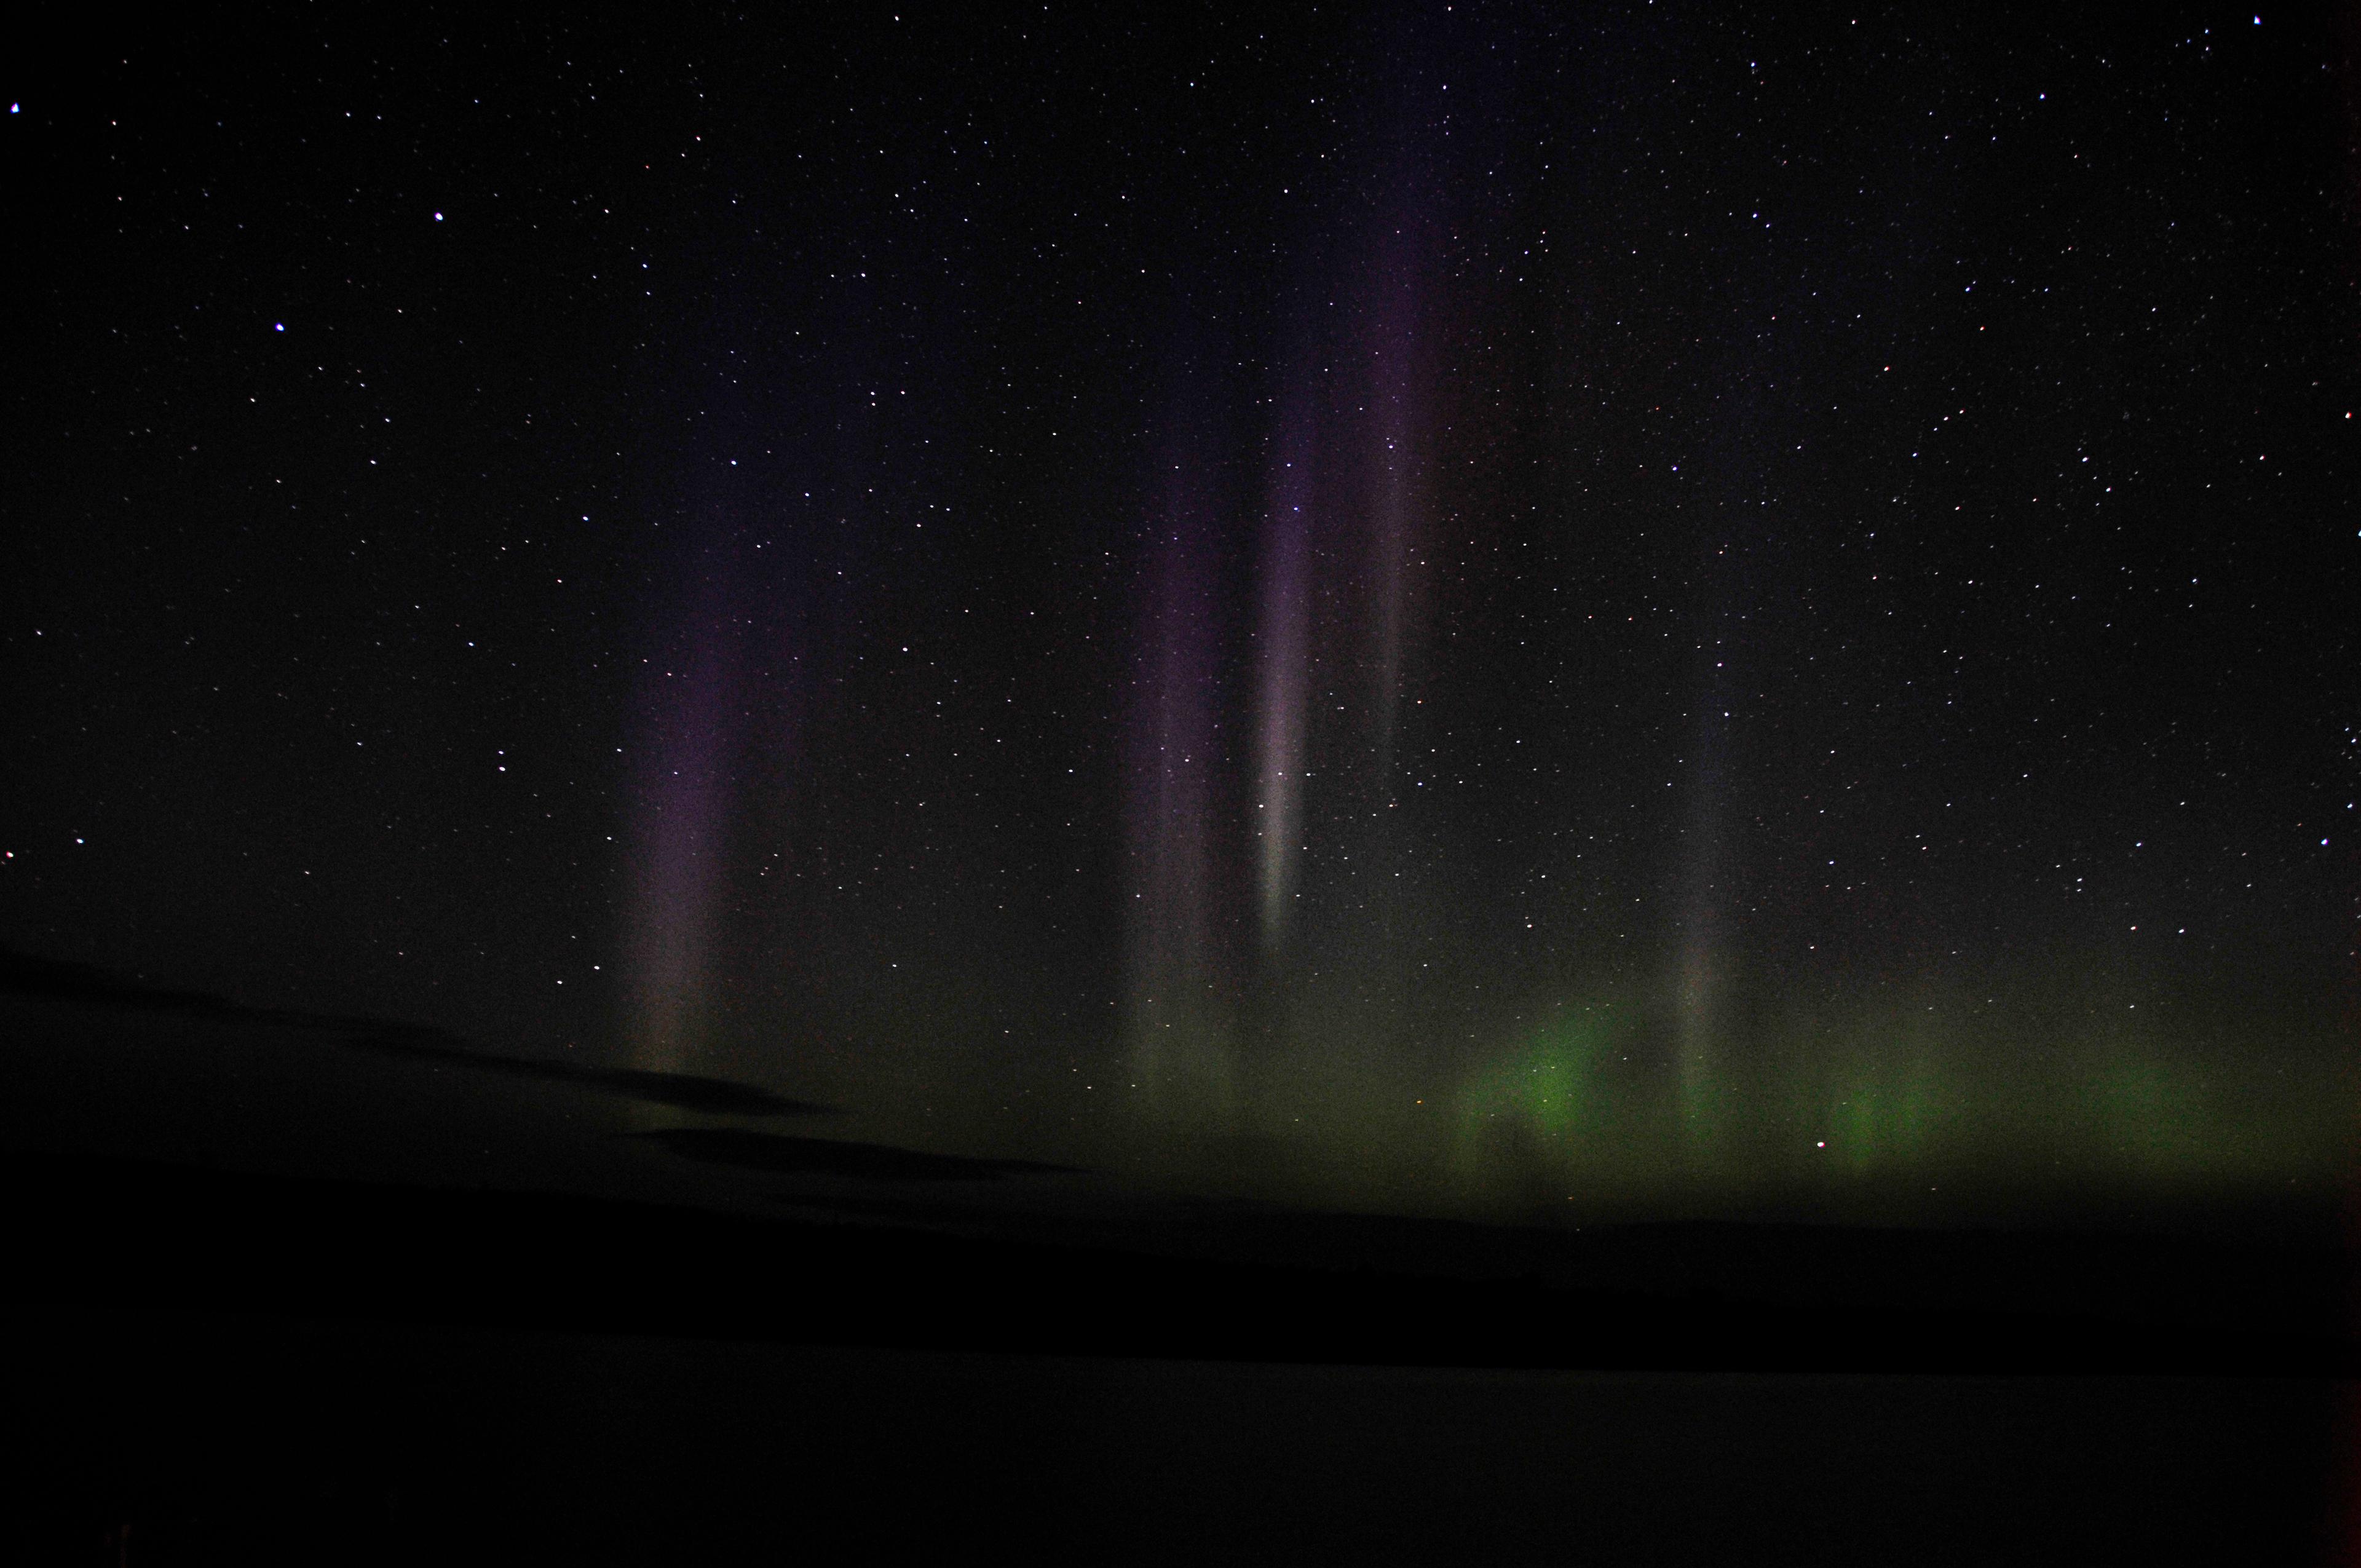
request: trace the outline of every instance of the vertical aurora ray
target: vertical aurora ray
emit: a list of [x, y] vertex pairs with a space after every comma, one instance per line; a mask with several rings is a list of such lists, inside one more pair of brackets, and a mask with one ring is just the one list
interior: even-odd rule
[[1727, 954], [1721, 906], [1728, 895], [1724, 822], [1728, 736], [1725, 714], [1730, 692], [1727, 650], [1718, 630], [1729, 619], [1722, 601], [1727, 596], [1709, 585], [1701, 615], [1696, 721], [1689, 744], [1691, 769], [1687, 822], [1683, 827], [1675, 885], [1678, 923], [1676, 1002], [1678, 1076], [1683, 1132], [1694, 1145], [1709, 1143], [1729, 1107], [1719, 1102], [1725, 1087], [1719, 1069]]
[[1752, 607], [1741, 563], [1752, 558], [1771, 496], [1763, 488], [1777, 442], [1764, 438], [1763, 413], [1749, 400], [1713, 433], [1707, 451], [1686, 466], [1709, 477], [1698, 484], [1718, 492], [1717, 502], [1698, 523], [1695, 631], [1694, 719], [1687, 744], [1689, 788], [1675, 882], [1677, 920], [1676, 1044], [1683, 1129], [1700, 1152], [1739, 1111], [1728, 1099], [1734, 1088], [1734, 1058], [1747, 1053], [1730, 1016], [1737, 1011], [1730, 971], [1742, 943], [1730, 918], [1745, 875], [1732, 861], [1728, 817], [1731, 795], [1743, 785], [1736, 775], [1731, 714], [1738, 702], [1738, 671], [1750, 651], [1741, 643]]
[[749, 934], [741, 876], [754, 835], [774, 838], [791, 768], [803, 682], [801, 584], [784, 545], [797, 529], [792, 513], [723, 460], [713, 461], [720, 475], [695, 484], [689, 502], [665, 530], [672, 551], [651, 606], [636, 679], [631, 807], [624, 824], [630, 893], [625, 911], [624, 1035], [636, 1064], [666, 1070], [690, 1067], [713, 1045], [721, 995], [743, 993]]
[[1309, 591], [1312, 450], [1310, 412], [1299, 398], [1280, 443], [1280, 459], [1274, 475], [1260, 567], [1262, 593], [1259, 634], [1261, 658], [1257, 741], [1257, 795], [1255, 816], [1261, 945], [1266, 955], [1277, 952], [1286, 938], [1301, 821], [1309, 677]]
[[1368, 357], [1372, 470], [1368, 487], [1371, 614], [1374, 652], [1371, 667], [1371, 740], [1375, 781], [1381, 795], [1389, 790], [1401, 696], [1406, 638], [1408, 568], [1411, 554], [1416, 472], [1422, 432], [1423, 376], [1419, 361], [1422, 225], [1407, 218], [1397, 224], [1377, 257]]
[[1724, 938], [1720, 908], [1724, 871], [1722, 755], [1724, 744], [1719, 705], [1723, 690], [1719, 669], [1708, 672], [1697, 735], [1691, 816], [1686, 828], [1679, 883], [1679, 969], [1676, 1008], [1678, 1066], [1684, 1129], [1694, 1141], [1710, 1139], [1722, 1107], [1716, 1102]]
[[1127, 737], [1125, 817], [1126, 860], [1126, 1033], [1132, 1070], [1152, 1113], [1177, 1121], [1221, 1120], [1230, 1110], [1230, 1035], [1213, 942], [1213, 788], [1220, 740], [1216, 698], [1219, 651], [1218, 615], [1208, 551], [1210, 523], [1196, 464], [1186, 455], [1172, 464], [1148, 554]]
[[632, 843], [632, 896], [630, 909], [628, 1036], [634, 1061], [644, 1068], [676, 1069], [694, 1055], [708, 1000], [711, 961], [734, 798], [733, 779], [741, 670], [731, 573], [718, 553], [709, 554], [678, 631], [648, 656], [642, 678], [644, 734]]
[[[1397, 880], [1411, 862], [1405, 859], [1404, 817], [1393, 808], [1410, 635], [1411, 578], [1432, 367], [1424, 364], [1422, 342], [1422, 279], [1431, 247], [1422, 221], [1405, 215], [1378, 247], [1371, 322], [1373, 340], [1368, 363], [1371, 422], [1365, 435], [1369, 459], [1367, 593], [1370, 623], [1367, 837], [1364, 841], [1375, 865], [1390, 867]], [[1391, 948], [1410, 925], [1403, 898], [1389, 895], [1373, 904], [1375, 933]]]

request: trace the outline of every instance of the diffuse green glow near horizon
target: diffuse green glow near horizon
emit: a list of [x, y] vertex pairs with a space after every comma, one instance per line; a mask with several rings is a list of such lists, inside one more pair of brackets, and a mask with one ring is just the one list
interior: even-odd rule
[[1927, 1155], [1938, 1113], [1938, 1095], [1932, 1075], [1919, 1060], [1862, 1063], [1844, 1078], [1842, 1093], [1828, 1110], [1828, 1142], [1836, 1161], [1853, 1173], [1865, 1173], [1882, 1166], [1908, 1165]]
[[2051, 953], [1979, 970], [1868, 971], [1839, 957], [1816, 970], [1726, 950], [1713, 971], [1682, 950], [1527, 971], [1507, 983], [1483, 953], [1430, 938], [1417, 959], [1374, 934], [1356, 945], [1333, 940], [1271, 971], [1261, 992], [1239, 997], [1173, 962], [1124, 1010], [1123, 1142], [1060, 1153], [1200, 1190], [1279, 1201], [1487, 1217], [1823, 1212], [1891, 1223], [1975, 1212], [1982, 1193], [1994, 1205], [2323, 1191], [2353, 1154], [2352, 1078], [2335, 1025], [2312, 994]]
[[[1932, 985], [1878, 987], [1864, 997], [1827, 996], [1807, 1011], [1736, 1010], [1702, 1076], [1683, 1055], [1678, 990], [1652, 1010], [1642, 998], [1555, 1004], [1498, 1029], [1489, 1049], [1477, 1037], [1438, 1084], [1411, 1037], [1386, 1063], [1312, 1035], [1349, 1024], [1335, 1013], [1299, 1019], [1289, 1061], [1261, 1078], [1245, 1110], [1291, 1190], [1349, 1204], [1378, 1201], [1476, 1213], [1566, 1202], [1631, 1213], [1658, 1207], [1695, 1212], [1756, 1201], [1866, 1201], [1889, 1218], [1933, 1193], [2284, 1190], [2341, 1170], [2350, 1145], [2332, 1044], [2290, 1029], [2268, 1050], [2223, 1040], [2192, 1022], [2163, 1020], [2133, 1036], [2083, 1007], [1982, 1008]], [[1713, 1107], [1712, 1126], [1697, 1127], [1698, 1105]]]
[[1535, 1138], [1562, 1142], [1598, 1124], [1604, 1105], [1593, 1075], [1597, 1060], [1606, 1048], [1606, 1028], [1592, 1014], [1556, 1019], [1536, 1030], [1523, 1048], [1481, 1069], [1458, 1093], [1458, 1110], [1464, 1142], [1500, 1129]]

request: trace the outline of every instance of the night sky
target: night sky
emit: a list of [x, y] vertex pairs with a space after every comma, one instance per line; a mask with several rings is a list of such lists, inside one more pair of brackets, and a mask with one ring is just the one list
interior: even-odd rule
[[1252, 1193], [1401, 1212], [1732, 1211], [1784, 1201], [1909, 1219], [2013, 1194], [2307, 1192], [2342, 1179], [2353, 1129], [2361, 733], [2361, 74], [2337, 15], [2156, 7], [2111, 32], [2058, 7], [1793, 11], [1664, 3], [1594, 6], [785, 8], [519, 23], [480, 10], [267, 8], [183, 33], [91, 23], [10, 62], [0, 140], [13, 244], [0, 491], [0, 947], [239, 1002], [431, 1025], [503, 1053], [724, 1076], [856, 1111], [872, 1135], [927, 1151], [1093, 1164], [1162, 1190]]

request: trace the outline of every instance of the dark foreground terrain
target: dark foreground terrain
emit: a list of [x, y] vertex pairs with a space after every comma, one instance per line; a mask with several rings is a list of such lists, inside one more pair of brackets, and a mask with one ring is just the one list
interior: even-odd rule
[[105, 1564], [969, 1560], [996, 1550], [1088, 1562], [2312, 1563], [2336, 1560], [2353, 1448], [2352, 1262], [2327, 1212], [2211, 1215], [2202, 1224], [2048, 1223], [1908, 1230], [1763, 1223], [1490, 1225], [1159, 1195], [1068, 1165], [901, 1146], [890, 1124], [730, 1083], [512, 1056], [413, 1028], [255, 1009], [27, 959], [0, 967], [0, 1310], [7, 1354], [0, 1453], [0, 1562]]
[[2173, 1241], [1664, 1225], [1566, 1237], [1550, 1266], [1500, 1277], [1481, 1244], [1426, 1272], [1336, 1266], [1350, 1222], [1265, 1216], [1232, 1257], [1290, 1252], [1321, 1262], [1223, 1261], [1202, 1237], [1152, 1248], [1044, 1243], [614, 1201], [242, 1174], [112, 1157], [13, 1155], [0, 1163], [10, 1251], [7, 1557], [16, 1562], [763, 1561], [921, 1549], [970, 1555], [998, 1542], [1106, 1561], [1300, 1560], [2297, 1563], [2327, 1560], [2353, 1348], [2339, 1333], [2339, 1255]]

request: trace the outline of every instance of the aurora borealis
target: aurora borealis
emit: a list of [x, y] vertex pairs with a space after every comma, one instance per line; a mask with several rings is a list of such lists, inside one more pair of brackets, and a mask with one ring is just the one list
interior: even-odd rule
[[181, 39], [74, 49], [53, 84], [19, 83], [0, 142], [48, 219], [13, 321], [0, 809], [0, 946], [254, 1003], [400, 1019], [521, 1054], [730, 1078], [844, 1109], [853, 1134], [934, 1153], [1089, 1166], [1140, 1189], [1484, 1217], [1800, 1211], [1914, 1223], [2089, 1201], [2320, 1200], [2350, 1168], [2361, 718], [2353, 442], [2361, 250], [2350, 33], [2330, 15], [2176, 12], [2118, 25], [2027, 11], [1949, 19], [1639, 5], [1261, 10], [1122, 18], [1082, 10], [538, 22], [318, 17], [211, 43], [235, 68], [188, 71]]

